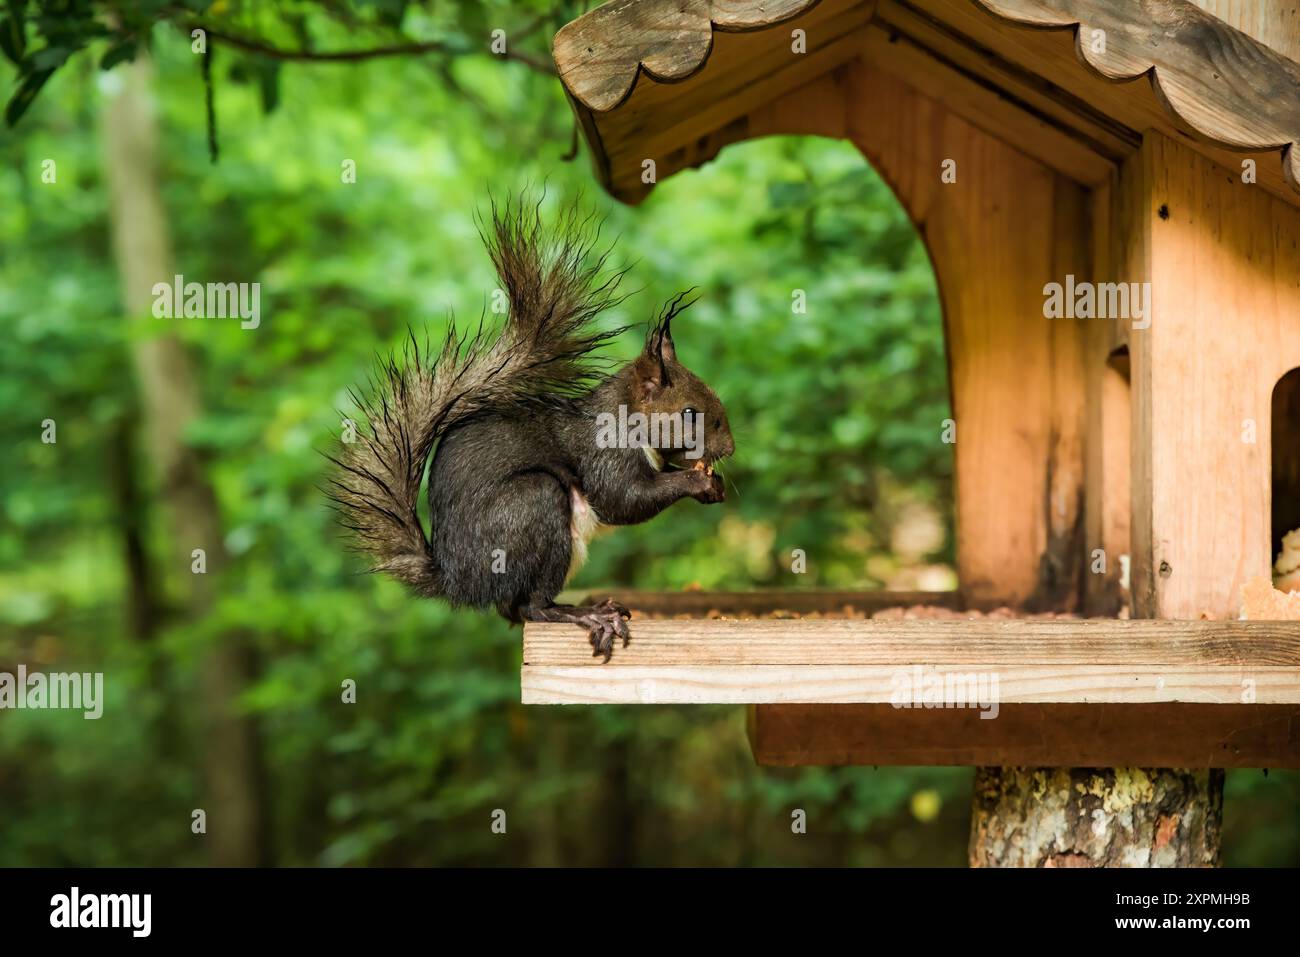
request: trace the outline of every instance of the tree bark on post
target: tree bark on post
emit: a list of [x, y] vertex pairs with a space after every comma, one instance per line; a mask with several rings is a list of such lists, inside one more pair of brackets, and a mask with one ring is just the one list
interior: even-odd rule
[[[184, 431], [200, 412], [199, 394], [184, 347], [174, 335], [137, 336], [131, 347], [146, 435], [168, 520], [177, 580], [184, 583], [186, 613], [190, 620], [199, 620], [212, 606], [225, 556], [216, 496], [195, 451], [185, 442]], [[172, 260], [168, 222], [157, 178], [158, 132], [151, 93], [152, 67], [144, 52], [107, 75], [110, 84], [102, 131], [106, 177], [110, 195], [113, 244], [120, 278], [122, 307], [131, 321], [150, 316], [154, 283], [172, 280]], [[205, 723], [206, 814], [212, 862], [219, 866], [250, 866], [266, 863], [260, 749], [255, 721], [237, 712], [234, 701], [251, 680], [251, 651], [238, 635], [227, 635], [209, 653], [202, 667], [201, 692]], [[192, 551], [201, 548], [205, 551], [206, 573], [191, 573]]]
[[969, 859], [972, 867], [1197, 867], [1218, 865], [1222, 816], [1223, 770], [1012, 768], [978, 768], [975, 781]]

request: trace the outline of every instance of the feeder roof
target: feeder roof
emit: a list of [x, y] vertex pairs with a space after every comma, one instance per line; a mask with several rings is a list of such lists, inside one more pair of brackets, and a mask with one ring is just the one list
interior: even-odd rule
[[[1300, 199], [1300, 62], [1300, 13], [1271, 0], [1244, 7], [1223, 0], [854, 0], [613, 0], [564, 26], [553, 39], [554, 60], [589, 144], [600, 180], [614, 196], [632, 203], [643, 198], [657, 179], [707, 160], [728, 143], [766, 132], [801, 132], [799, 98], [811, 109], [824, 86], [858, 62], [892, 73], [980, 127], [1088, 186], [1103, 182], [1150, 128], [1183, 140], [1234, 171], [1254, 158], [1259, 185], [1297, 206]], [[780, 128], [750, 118], [776, 103], [783, 103]], [[1208, 10], [1236, 19], [1236, 27]]]

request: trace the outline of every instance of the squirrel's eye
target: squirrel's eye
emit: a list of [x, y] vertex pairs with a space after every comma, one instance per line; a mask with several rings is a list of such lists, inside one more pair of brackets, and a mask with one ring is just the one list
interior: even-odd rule
[[698, 414], [697, 410], [692, 407], [686, 407], [682, 412], [683, 418], [689, 418], [694, 416]]

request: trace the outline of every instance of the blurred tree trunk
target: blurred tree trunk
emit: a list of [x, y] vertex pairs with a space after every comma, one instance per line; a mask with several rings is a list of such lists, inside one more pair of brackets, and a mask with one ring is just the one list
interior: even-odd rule
[[[195, 451], [184, 441], [184, 430], [200, 413], [199, 396], [186, 353], [175, 335], [136, 337], [132, 351], [149, 451], [158, 474], [160, 495], [168, 516], [178, 579], [185, 584], [186, 614], [197, 621], [211, 609], [225, 557], [216, 497]], [[144, 53], [106, 76], [121, 87], [109, 92], [103, 127], [106, 173], [110, 195], [113, 241], [120, 279], [124, 311], [132, 321], [150, 317], [154, 283], [172, 279], [170, 236], [157, 175], [158, 133], [151, 91], [152, 67]], [[238, 713], [234, 702], [251, 678], [251, 656], [242, 637], [231, 634], [210, 651], [202, 667], [201, 693], [206, 729], [207, 833], [213, 863], [219, 866], [249, 866], [265, 863], [265, 817], [262, 801], [260, 749], [255, 721]], [[192, 550], [200, 548], [206, 552], [206, 574], [191, 574]]]

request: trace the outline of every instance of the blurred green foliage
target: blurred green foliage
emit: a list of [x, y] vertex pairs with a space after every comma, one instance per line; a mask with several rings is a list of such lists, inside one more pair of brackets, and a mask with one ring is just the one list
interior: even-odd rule
[[[904, 586], [951, 579], [951, 454], [937, 438], [948, 411], [942, 329], [933, 275], [918, 236], [885, 186], [849, 145], [787, 138], [731, 147], [706, 168], [672, 177], [636, 210], [617, 206], [595, 187], [585, 156], [565, 162], [573, 121], [556, 81], [525, 65], [473, 53], [505, 4], [432, 18], [459, 44], [460, 55], [277, 68], [273, 101], [246, 57], [213, 57], [221, 161], [210, 163], [202, 77], [185, 34], [154, 28], [163, 185], [177, 272], [206, 281], [260, 281], [263, 321], [255, 331], [217, 320], [172, 320], [193, 356], [206, 412], [190, 431], [218, 494], [230, 563], [216, 608], [197, 624], [179, 614], [163, 516], [139, 431], [139, 403], [109, 236], [99, 128], [107, 40], [57, 70], [0, 152], [0, 665], [105, 671], [108, 703], [99, 722], [59, 712], [0, 712], [0, 865], [202, 864], [205, 840], [190, 833], [190, 810], [203, 804], [197, 685], [204, 649], [234, 633], [249, 637], [259, 653], [259, 676], [239, 703], [261, 723], [272, 860], [280, 864], [961, 864], [965, 858], [970, 770], [831, 768], [779, 771], [754, 768], [739, 709], [712, 707], [523, 708], [518, 702], [519, 633], [488, 614], [454, 613], [361, 572], [317, 490], [352, 387], [410, 325], [439, 337], [449, 311], [475, 322], [495, 284], [472, 220], [489, 195], [544, 183], [552, 207], [579, 198], [602, 211], [641, 292], [605, 319], [612, 325], [648, 320], [672, 293], [695, 284], [703, 297], [675, 326], [680, 354], [727, 402], [738, 445], [726, 507], [682, 503], [660, 520], [599, 539], [576, 587]], [[1296, 776], [1231, 775], [1226, 842], [1229, 863], [1294, 863], [1300, 856]], [[132, 530], [143, 536], [162, 626], [146, 637], [131, 624], [125, 544]], [[913, 516], [937, 516], [938, 536], [901, 548], [900, 524]], [[808, 810], [808, 835], [791, 835], [791, 809]], [[808, 551], [807, 575], [789, 573], [789, 551]], [[492, 809], [508, 811], [508, 835], [490, 833]], [[39, 442], [45, 418], [57, 421], [58, 444]], [[357, 704], [340, 702], [341, 682], [357, 681]], [[356, 183], [340, 182], [343, 161], [356, 161]], [[56, 160], [57, 182], [41, 182], [44, 160]], [[806, 314], [792, 311], [795, 289], [806, 293]]]

